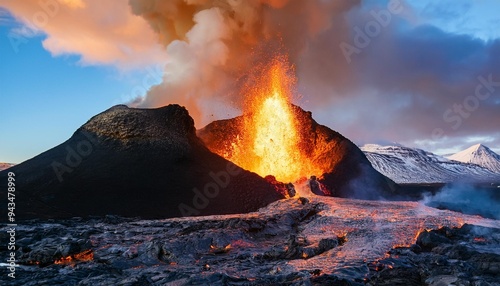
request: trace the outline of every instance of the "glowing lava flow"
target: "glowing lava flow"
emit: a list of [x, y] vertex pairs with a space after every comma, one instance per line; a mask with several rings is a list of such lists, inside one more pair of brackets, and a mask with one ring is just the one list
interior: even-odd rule
[[300, 157], [296, 146], [297, 136], [294, 126], [294, 120], [288, 107], [288, 103], [276, 90], [273, 95], [265, 100], [253, 119], [255, 126], [255, 134], [253, 147], [253, 151], [259, 160], [254, 163], [253, 171], [263, 176], [272, 174], [279, 180], [283, 180], [290, 181], [294, 179], [293, 175], [300, 171], [300, 165], [297, 163]]
[[65, 257], [63, 257], [55, 261], [54, 260], [54, 264], [69, 264], [78, 262], [89, 261], [93, 260], [93, 254], [92, 250], [86, 250], [86, 251]]
[[258, 80], [250, 95], [247, 95], [248, 101], [246, 105], [245, 116], [243, 127], [243, 138], [238, 138], [238, 142], [234, 142], [232, 151], [229, 159], [240, 166], [263, 176], [272, 175], [278, 180], [284, 182], [293, 182], [299, 179], [313, 175], [322, 176], [321, 168], [316, 168], [303, 154], [299, 147], [299, 143], [301, 139], [296, 116], [293, 111], [291, 103], [291, 90], [295, 81], [290, 74], [287, 61], [277, 57], [261, 76]]

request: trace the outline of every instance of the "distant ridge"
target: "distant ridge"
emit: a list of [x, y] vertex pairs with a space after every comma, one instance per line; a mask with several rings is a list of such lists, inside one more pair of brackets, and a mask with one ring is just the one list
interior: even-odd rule
[[373, 144], [367, 144], [360, 148], [365, 154], [376, 170], [398, 183], [443, 183], [459, 181], [488, 182], [500, 182], [500, 174], [477, 164], [456, 161], [419, 149], [400, 146], [384, 146]]
[[15, 165], [17, 164], [11, 163], [0, 163], [0, 171], [7, 169], [14, 166]]

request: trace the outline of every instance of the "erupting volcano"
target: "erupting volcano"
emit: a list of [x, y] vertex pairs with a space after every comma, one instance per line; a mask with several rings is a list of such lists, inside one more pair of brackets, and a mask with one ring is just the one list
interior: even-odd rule
[[285, 57], [277, 57], [269, 64], [263, 68], [263, 72], [257, 77], [256, 84], [248, 90], [244, 113], [248, 115], [241, 126], [241, 136], [236, 137], [229, 150], [214, 150], [220, 155], [240, 166], [256, 173], [263, 177], [273, 175], [277, 180], [285, 182], [293, 182], [299, 179], [313, 175], [323, 175], [323, 170], [317, 166], [305, 155], [300, 147], [301, 136], [298, 119], [292, 107], [291, 102], [293, 96], [292, 92], [295, 81], [292, 71]]
[[196, 132], [211, 151], [247, 170], [254, 172], [263, 177], [271, 176], [280, 182], [301, 183], [313, 176], [317, 178], [320, 187], [314, 193], [321, 195], [333, 195], [345, 197], [377, 198], [394, 190], [394, 183], [376, 171], [356, 145], [340, 134], [314, 121], [311, 112], [307, 112], [292, 103], [296, 80], [293, 68], [285, 56], [277, 56], [265, 64], [258, 65], [250, 75], [247, 86], [243, 90], [241, 95], [245, 97], [243, 115], [235, 118], [215, 121]]

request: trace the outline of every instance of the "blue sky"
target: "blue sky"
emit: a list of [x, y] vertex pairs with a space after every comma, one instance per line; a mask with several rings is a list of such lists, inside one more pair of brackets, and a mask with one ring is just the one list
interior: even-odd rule
[[[116, 104], [127, 102], [139, 93], [137, 87], [144, 87], [143, 80], [150, 72], [146, 69], [156, 68], [150, 61], [142, 65], [125, 66], [115, 62], [99, 62], [99, 59], [87, 59], [77, 52], [55, 52], [47, 48], [47, 43], [43, 44], [47, 36], [43, 29], [34, 33], [21, 33], [25, 42], [19, 45], [18, 50], [12, 47], [10, 35], [14, 32], [19, 33], [25, 23], [16, 19], [11, 15], [22, 12], [3, 10], [0, 14], [0, 133], [0, 162], [20, 163], [67, 140], [75, 130], [93, 116]], [[441, 34], [464, 35], [472, 39], [478, 39], [484, 43], [498, 39], [500, 35], [500, 14], [500, 1], [490, 0], [464, 1], [432, 1], [407, 1], [411, 11], [406, 14], [406, 21], [416, 26], [434, 26]], [[349, 124], [342, 124], [343, 120], [354, 121], [352, 113], [332, 112], [328, 109], [313, 110], [319, 122], [334, 128], [358, 143], [369, 143], [366, 141], [401, 141], [406, 144], [442, 152], [456, 151], [460, 148], [482, 142], [496, 150], [500, 151], [499, 140], [495, 135], [469, 133], [460, 134], [460, 138], [452, 138], [443, 145], [435, 146], [409, 131], [408, 137], [388, 136], [384, 138], [363, 137], [351, 132]], [[358, 99], [351, 100], [343, 99], [334, 101], [339, 105], [338, 109], [348, 107], [355, 109]], [[369, 8], [376, 2], [366, 0], [363, 5]], [[160, 81], [148, 81], [148, 87]]]
[[409, 3], [415, 8], [417, 13], [421, 16], [423, 20], [444, 30], [449, 32], [463, 34], [470, 34], [476, 37], [486, 40], [496, 39], [500, 37], [500, 29], [498, 29], [500, 22], [500, 18], [497, 11], [500, 7], [500, 3], [495, 0], [451, 0], [425, 1], [410, 1]]
[[[83, 66], [78, 63], [78, 56], [64, 56], [54, 57], [42, 47], [41, 42], [42, 36], [31, 38], [19, 47], [19, 52], [15, 53], [10, 44], [8, 37], [0, 37], [0, 52], [2, 56], [0, 72], [0, 94], [1, 100], [0, 111], [2, 122], [0, 126], [0, 162], [21, 162], [55, 146], [67, 140], [78, 127], [82, 125], [93, 116], [105, 110], [111, 106], [128, 100], [133, 89], [144, 76], [145, 71], [121, 72], [114, 67], [98, 66]], [[0, 26], [0, 34], [5, 35], [9, 34], [10, 26]]]
[[1, 57], [0, 78], [0, 112], [1, 116], [0, 131], [1, 136], [0, 145], [0, 162], [11, 162], [18, 163], [35, 156], [65, 141], [82, 125], [93, 116], [116, 104], [124, 103], [131, 99], [136, 86], [142, 86], [142, 80], [148, 72], [145, 68], [123, 71], [115, 67], [107, 65], [83, 65], [79, 63], [80, 57], [76, 55], [53, 56], [42, 46], [43, 34], [27, 39], [18, 46], [18, 52], [13, 48], [8, 36], [13, 28], [20, 25], [14, 18], [8, 16], [0, 22], [0, 53]]

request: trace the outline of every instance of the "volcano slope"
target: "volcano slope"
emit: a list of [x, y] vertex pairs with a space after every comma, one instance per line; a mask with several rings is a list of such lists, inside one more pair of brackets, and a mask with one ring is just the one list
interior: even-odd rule
[[[301, 140], [298, 144], [305, 156], [310, 159], [315, 166], [320, 166], [324, 173], [315, 175], [321, 177], [320, 181], [334, 196], [367, 199], [377, 199], [391, 196], [396, 192], [397, 184], [374, 169], [362, 151], [353, 143], [339, 133], [317, 123], [312, 117], [312, 112], [307, 112], [298, 106], [292, 105], [293, 112], [298, 120], [298, 128]], [[242, 125], [249, 115], [245, 115], [230, 119], [215, 121], [197, 131], [197, 135], [201, 138], [208, 148], [218, 154], [228, 153], [236, 139], [244, 137]]]
[[[0, 182], [6, 182], [9, 172], [15, 173], [16, 186], [15, 197], [16, 208], [15, 213], [17, 219], [44, 218], [60, 218], [80, 216], [106, 215], [110, 214], [130, 217], [155, 218], [177, 217], [185, 215], [202, 215], [240, 213], [253, 211], [283, 197], [267, 181], [255, 174], [244, 170], [208, 150], [195, 133], [194, 122], [185, 108], [175, 104], [155, 109], [135, 109], [124, 106], [116, 106], [92, 118], [75, 132], [69, 140], [31, 159], [0, 173]], [[7, 205], [7, 182], [0, 189], [2, 199]], [[2, 216], [6, 215], [6, 210], [2, 208]]]

